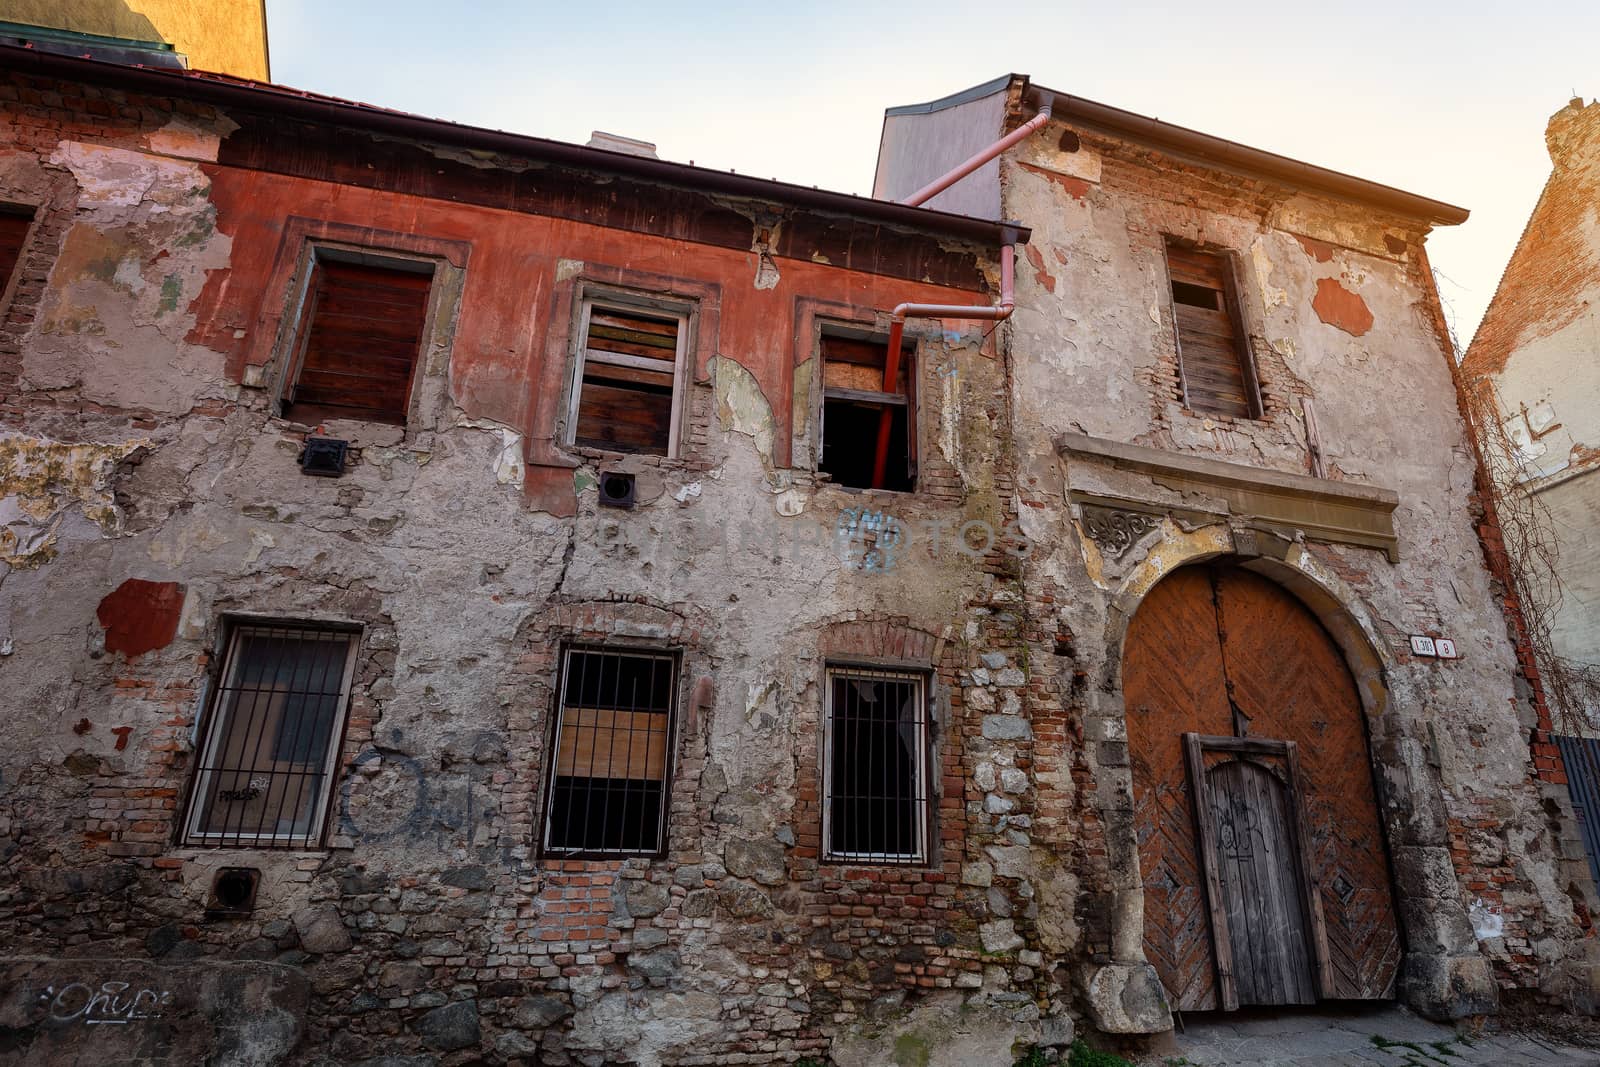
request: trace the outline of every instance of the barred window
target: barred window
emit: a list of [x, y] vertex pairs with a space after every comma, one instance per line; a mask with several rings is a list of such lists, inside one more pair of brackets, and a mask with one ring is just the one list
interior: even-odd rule
[[359, 638], [356, 631], [293, 623], [271, 625], [237, 624], [230, 633], [200, 751], [185, 834], [188, 844], [233, 847], [315, 847], [321, 842]]
[[825, 754], [824, 839], [829, 859], [881, 863], [921, 863], [927, 858], [929, 829], [928, 728], [924, 677], [917, 673], [834, 667], [827, 671], [825, 722]]
[[657, 854], [663, 850], [678, 660], [673, 654], [577, 648], [564, 650], [559, 704], [549, 781], [544, 851], [546, 855]]

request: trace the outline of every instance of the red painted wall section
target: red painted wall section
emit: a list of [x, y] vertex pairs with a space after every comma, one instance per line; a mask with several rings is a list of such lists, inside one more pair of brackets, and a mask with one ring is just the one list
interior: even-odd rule
[[184, 586], [174, 582], [154, 582], [138, 579], [128, 579], [99, 603], [97, 617], [105, 632], [105, 649], [110, 652], [120, 652], [131, 660], [145, 653], [165, 647], [175, 639], [185, 596]]
[[787, 436], [797, 296], [886, 310], [903, 301], [987, 305], [989, 295], [889, 278], [796, 259], [777, 258], [781, 282], [773, 289], [756, 289], [757, 254], [546, 217], [221, 166], [208, 166], [219, 229], [233, 238], [231, 267], [211, 274], [192, 310], [198, 324], [189, 339], [225, 355], [227, 376], [239, 381], [247, 361], [266, 361], [273, 338], [255, 336], [292, 301], [278, 267], [300, 251], [283, 247], [290, 217], [364, 228], [381, 249], [385, 233], [464, 243], [469, 249], [462, 300], [451, 352], [450, 382], [454, 400], [470, 417], [499, 420], [531, 437], [549, 436], [534, 392], [560, 381], [558, 368], [541, 367], [547, 330], [555, 313], [557, 265], [563, 259], [719, 284], [723, 293], [715, 351], [744, 365], [760, 385], [773, 410], [778, 434]]
[[1347, 289], [1334, 278], [1322, 278], [1317, 281], [1317, 291], [1312, 302], [1313, 308], [1323, 322], [1336, 327], [1354, 336], [1361, 336], [1370, 330], [1375, 319], [1361, 296]]
[[1297, 234], [1293, 235], [1308, 256], [1317, 262], [1325, 263], [1331, 261], [1334, 253], [1334, 246], [1326, 242]]

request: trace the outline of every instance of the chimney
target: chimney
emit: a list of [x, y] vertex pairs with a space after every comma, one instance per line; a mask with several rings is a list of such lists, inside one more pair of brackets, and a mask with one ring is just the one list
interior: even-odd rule
[[1547, 150], [1556, 169], [1560, 170], [1581, 161], [1576, 157], [1584, 157], [1592, 161], [1600, 157], [1600, 101], [1586, 106], [1582, 97], [1573, 97], [1566, 106], [1549, 117], [1546, 132]]
[[595, 148], [652, 159], [658, 159], [656, 144], [601, 131], [592, 131], [591, 138], [587, 143], [588, 147]]

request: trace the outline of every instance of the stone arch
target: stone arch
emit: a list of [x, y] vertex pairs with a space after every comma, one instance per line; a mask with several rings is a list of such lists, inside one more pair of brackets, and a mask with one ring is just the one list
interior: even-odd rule
[[1305, 547], [1272, 534], [1245, 528], [1215, 527], [1187, 537], [1163, 537], [1125, 571], [1107, 607], [1104, 636], [1105, 654], [1085, 717], [1086, 736], [1122, 742], [1120, 766], [1104, 760], [1092, 768], [1098, 786], [1090, 800], [1104, 827], [1111, 879], [1088, 903], [1107, 910], [1110, 960], [1082, 968], [1079, 981], [1097, 1026], [1112, 1032], [1157, 1032], [1173, 1025], [1158, 979], [1143, 950], [1144, 906], [1122, 684], [1124, 642], [1140, 604], [1159, 581], [1179, 568], [1226, 559], [1281, 586], [1317, 618], [1339, 649], [1353, 677], [1367, 721], [1369, 755], [1379, 790], [1380, 816], [1389, 849], [1403, 949], [1398, 996], [1421, 1013], [1436, 1018], [1456, 1018], [1495, 1010], [1497, 994], [1487, 960], [1478, 953], [1449, 855], [1442, 784], [1427, 756], [1424, 710], [1386, 681], [1393, 662], [1360, 598]]

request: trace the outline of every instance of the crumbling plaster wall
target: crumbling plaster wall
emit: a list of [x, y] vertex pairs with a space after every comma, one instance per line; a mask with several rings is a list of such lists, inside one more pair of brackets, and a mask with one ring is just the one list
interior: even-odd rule
[[[1494, 1000], [1486, 959], [1501, 987], [1531, 986], [1584, 1003], [1592, 996], [1592, 902], [1562, 789], [1535, 776], [1533, 707], [1515, 677], [1515, 657], [1474, 529], [1474, 469], [1421, 249], [1426, 230], [1414, 222], [1206, 169], [1081, 129], [1075, 142], [1055, 123], [1006, 158], [1004, 217], [1027, 219], [1034, 228], [1011, 325], [1022, 528], [1038, 550], [1023, 579], [1031, 599], [1053, 593], [1048, 607], [1072, 635], [1073, 668], [1053, 681], [1080, 734], [1075, 804], [1091, 846], [1080, 870], [1090, 981], [1138, 984], [1140, 883], [1120, 697], [1120, 633], [1145, 590], [1172, 567], [1218, 555], [1260, 556], [1257, 540], [1235, 529], [1160, 522], [1124, 558], [1110, 563], [1084, 533], [1066, 487], [1167, 504], [1171, 495], [1151, 479], [1057, 458], [1053, 438], [1068, 431], [1300, 475], [1311, 470], [1302, 400], [1313, 401], [1327, 476], [1396, 490], [1399, 563], [1372, 549], [1312, 543], [1293, 547], [1291, 571], [1270, 560], [1277, 579], [1341, 607], [1327, 618], [1359, 632], [1380, 662], [1384, 702], [1370, 722], [1375, 768], [1387, 787], [1387, 824], [1408, 951], [1403, 994], [1429, 1013], [1470, 1014]], [[1182, 406], [1162, 242], [1167, 234], [1234, 254], [1241, 282], [1241, 309], [1261, 383], [1264, 413], [1259, 421], [1199, 415]], [[1463, 658], [1449, 662], [1413, 658], [1406, 639], [1413, 632], [1455, 637]], [[1114, 1020], [1131, 999], [1103, 996], [1098, 1011]], [[1123, 1022], [1132, 1030], [1161, 1021], [1155, 1012]], [[1042, 780], [1040, 806], [1058, 803]], [[1084, 850], [1063, 827], [1059, 843]]]
[[[1026, 1039], [1039, 1037], [1041, 957], [1026, 945], [1031, 889], [1018, 858], [1030, 810], [1020, 594], [1016, 591], [1005, 379], [978, 323], [918, 326], [925, 494], [846, 492], [782, 464], [782, 445], [813, 433], [801, 417], [815, 383], [795, 365], [796, 296], [867, 317], [905, 298], [974, 304], [984, 297], [778, 258], [775, 287], [754, 255], [367, 190], [251, 174], [205, 162], [233, 125], [225, 116], [67, 132], [72, 114], [36, 123], [32, 142], [0, 153], [0, 175], [29, 174], [0, 193], [36, 205], [39, 180], [78, 190], [49, 210], [51, 276], [22, 332], [3, 474], [17, 552], [0, 585], [8, 636], [0, 666], [12, 742], [0, 755], [0, 827], [5, 833], [0, 936], [14, 953], [92, 958], [269, 959], [305, 970], [311, 989], [303, 1045], [348, 1060], [406, 1047], [455, 1061], [477, 1052], [547, 1062], [699, 1062], [823, 1051], [832, 1032], [921, 990], [964, 989]], [[295, 464], [307, 429], [274, 416], [269, 391], [284, 289], [269, 284], [290, 213], [470, 244], [458, 310], [437, 320], [415, 426], [402, 433], [358, 428], [350, 470], [339, 480], [303, 477]], [[172, 842], [222, 618], [233, 614], [357, 622], [364, 628], [328, 852], [282, 853], [176, 847]], [[640, 472], [641, 505], [627, 512], [596, 507], [599, 456], [574, 453], [559, 471], [571, 509], [543, 509], [512, 476], [538, 423], [552, 291], [563, 272], [597, 260], [721, 285], [716, 356], [695, 369], [694, 446], [684, 461], [627, 461]], [[668, 858], [617, 863], [541, 862], [534, 853], [556, 646], [569, 637], [683, 648], [682, 721]], [[926, 871], [856, 869], [819, 863], [816, 795], [821, 668], [829, 658], [864, 658], [930, 670], [938, 750], [939, 861]], [[202, 920], [212, 874], [234, 864], [262, 869], [256, 914], [238, 923]], [[174, 614], [163, 638], [133, 654], [111, 630], [159, 607]]]

